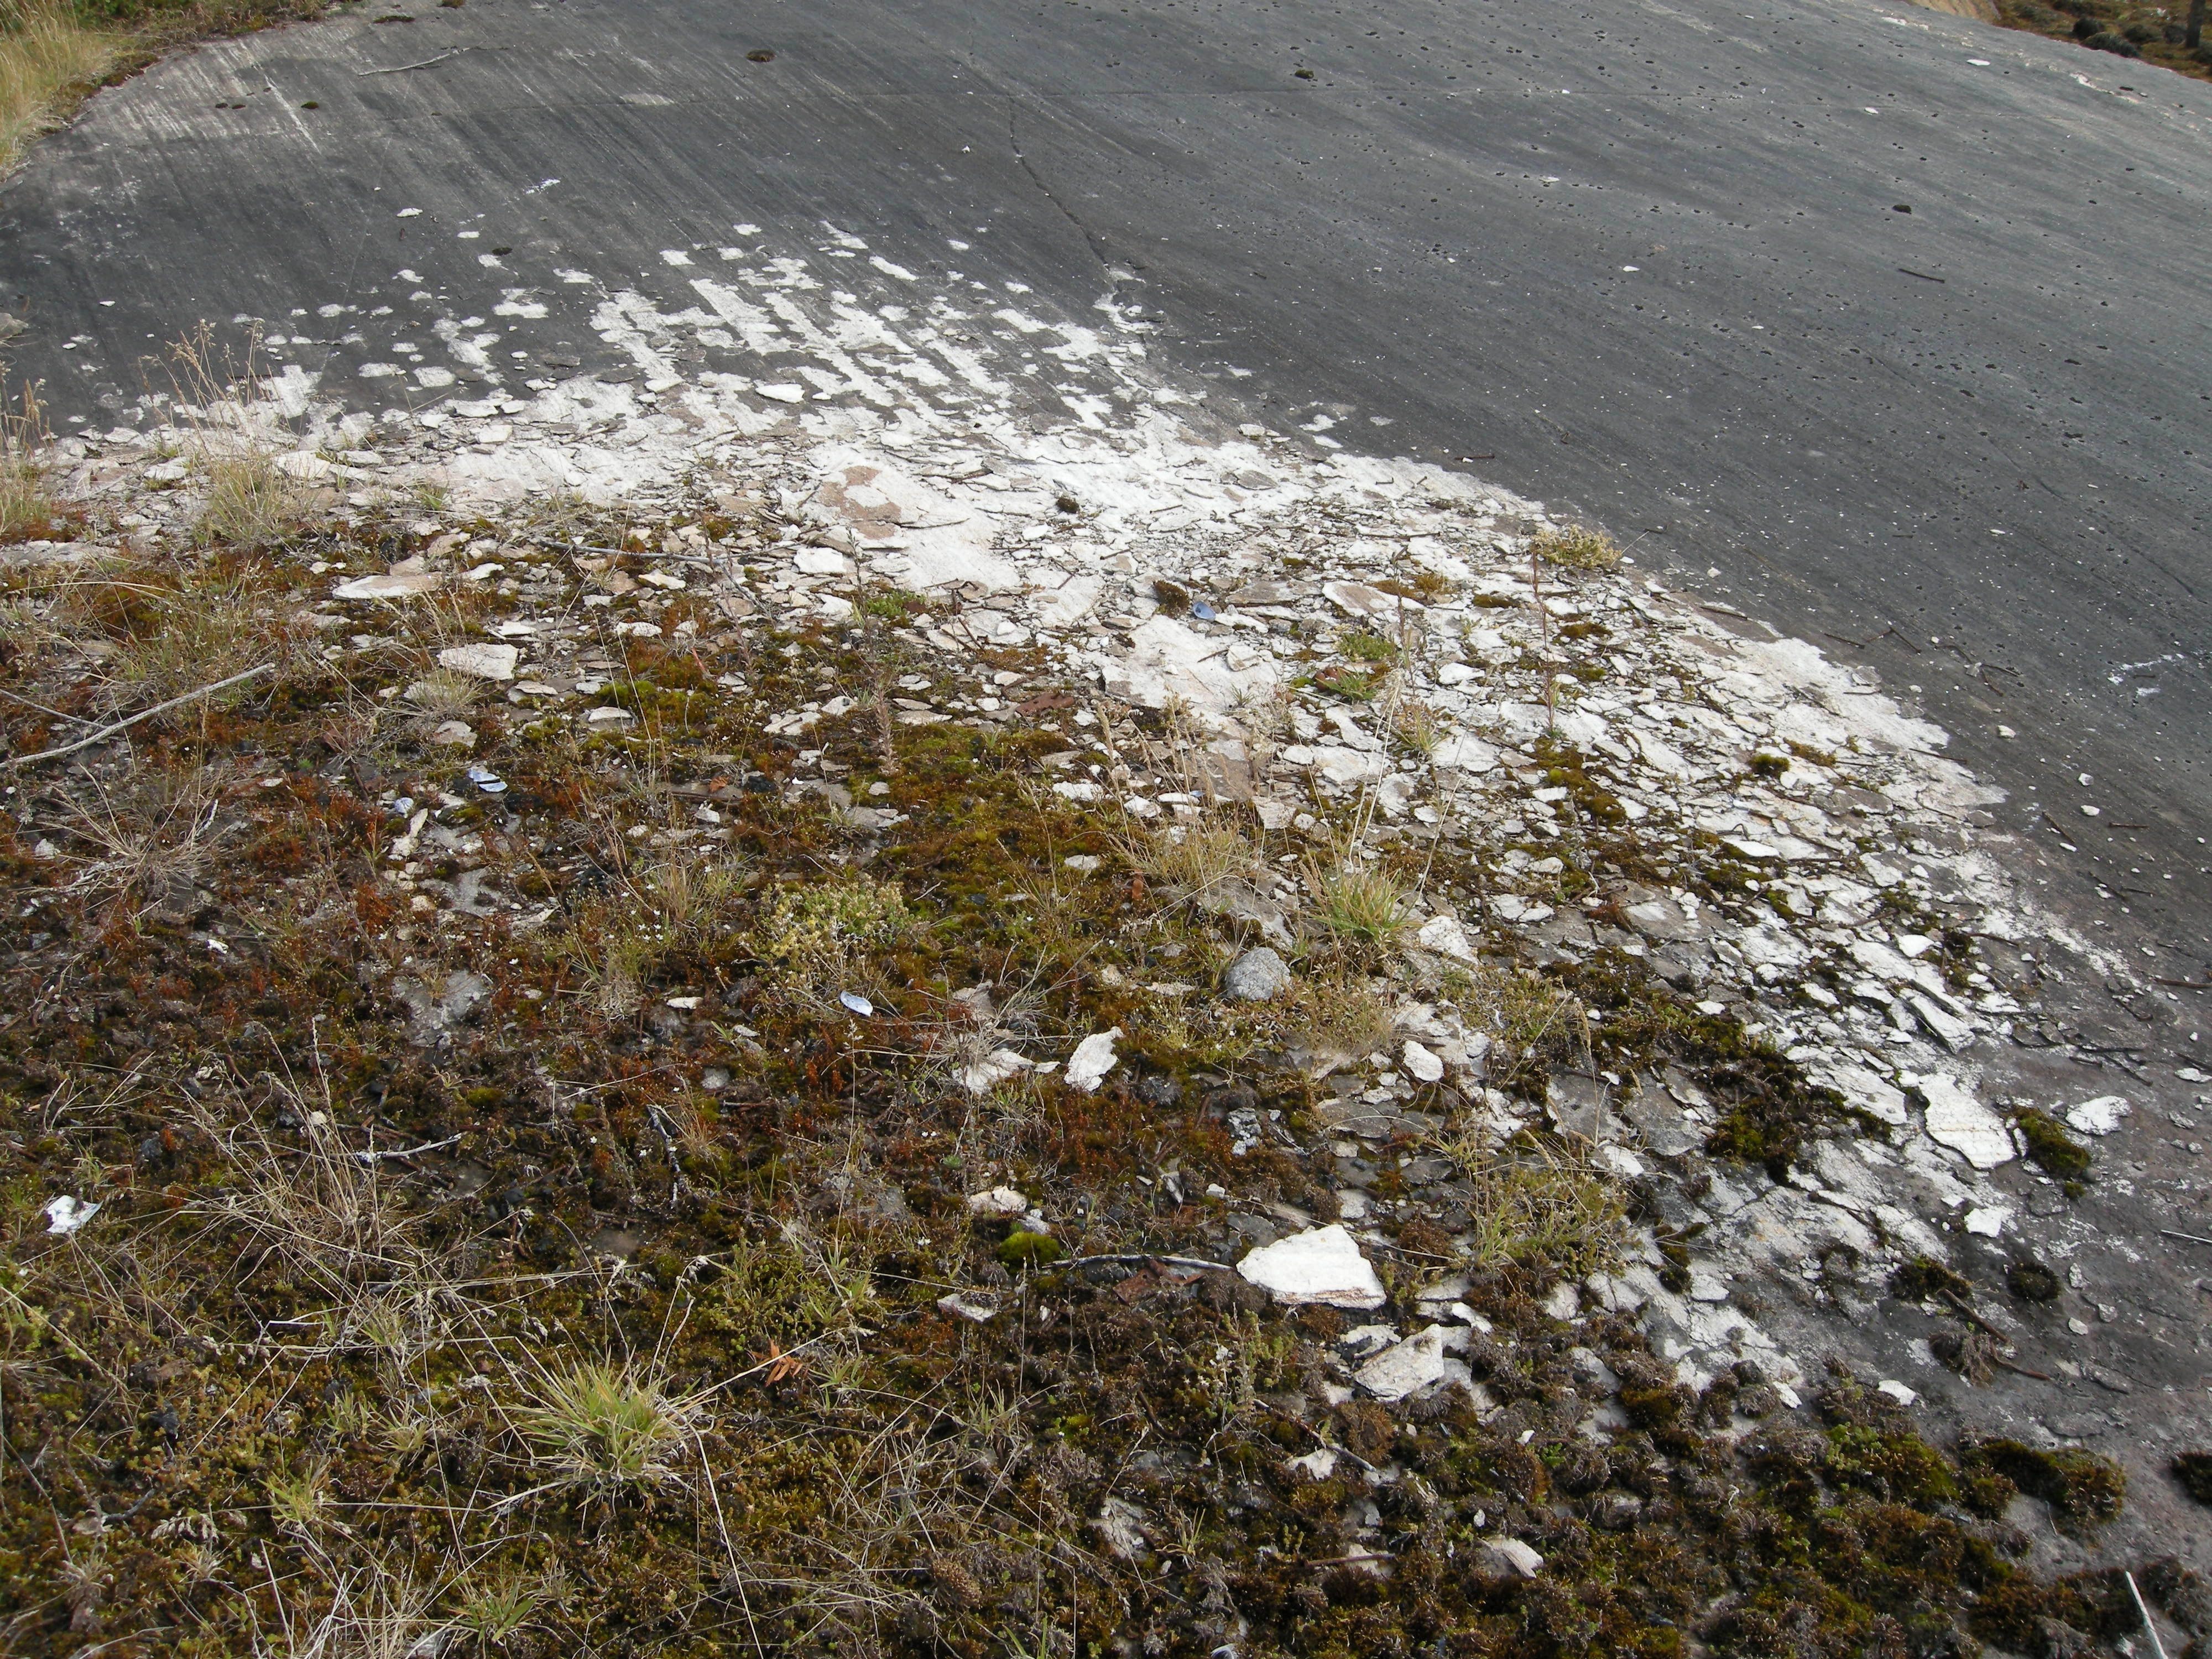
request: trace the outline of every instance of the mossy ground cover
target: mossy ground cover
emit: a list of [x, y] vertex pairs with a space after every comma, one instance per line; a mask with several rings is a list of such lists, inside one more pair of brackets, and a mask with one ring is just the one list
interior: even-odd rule
[[[1233, 1005], [1215, 988], [1249, 933], [1206, 902], [1228, 866], [1344, 870], [1356, 814], [1293, 842], [1221, 805], [1192, 814], [1181, 842], [1054, 790], [1073, 752], [1176, 764], [1176, 723], [1107, 704], [1016, 650], [954, 663], [884, 629], [921, 602], [868, 594], [852, 624], [746, 623], [679, 597], [654, 639], [607, 633], [597, 720], [436, 678], [438, 653], [484, 638], [520, 602], [476, 586], [384, 609], [350, 647], [325, 646], [313, 565], [422, 552], [416, 532], [373, 518], [280, 544], [12, 576], [0, 663], [7, 748], [21, 757], [145, 706], [193, 665], [266, 660], [266, 678], [134, 726], [129, 750], [10, 769], [0, 1030], [0, 1618], [17, 1653], [1043, 1654], [1845, 1655], [2054, 1650], [2087, 1594], [2025, 1574], [2006, 1506], [2022, 1490], [2088, 1529], [2120, 1501], [2110, 1466], [2000, 1442], [1946, 1451], [1840, 1368], [1799, 1413], [1749, 1364], [1692, 1393], [1624, 1318], [1547, 1313], [1550, 1293], [1616, 1247], [1628, 1204], [1547, 1134], [1489, 1146], [1450, 1083], [1416, 1103], [1440, 1133], [1385, 1149], [1455, 1158], [1479, 1211], [1462, 1235], [1416, 1218], [1389, 1224], [1373, 1254], [1399, 1309], [1442, 1270], [1465, 1269], [1475, 1380], [1393, 1409], [1334, 1386], [1338, 1313], [1283, 1310], [1228, 1270], [1251, 1218], [1334, 1218], [1337, 1184], [1314, 1051], [1363, 1058], [1389, 1038], [1391, 974], [1430, 973], [1492, 1029], [1492, 1081], [1539, 1098], [1551, 1064], [1680, 1065], [1729, 1109], [1718, 1153], [1775, 1161], [1836, 1104], [1729, 1021], [1698, 1012], [1618, 954], [1539, 973], [1501, 929], [1480, 966], [1402, 967], [1403, 933], [1367, 895], [1341, 928], [1319, 879], [1283, 1000]], [[1616, 869], [1643, 857], [1587, 763], [1555, 750], [1557, 775]], [[1427, 848], [1381, 845], [1355, 864], [1373, 883], [1481, 890]], [[1119, 1027], [1120, 1065], [1089, 1092], [1052, 1072], [1078, 1038]], [[969, 1194], [1012, 1187], [1038, 1215], [978, 1220]], [[642, 550], [631, 526], [568, 523], [563, 541]], [[1759, 902], [1711, 860], [1692, 878], [1718, 904]], [[1498, 1565], [1500, 1535], [1544, 1555], [1534, 1578]], [[538, 604], [576, 601], [581, 574], [561, 574]]]

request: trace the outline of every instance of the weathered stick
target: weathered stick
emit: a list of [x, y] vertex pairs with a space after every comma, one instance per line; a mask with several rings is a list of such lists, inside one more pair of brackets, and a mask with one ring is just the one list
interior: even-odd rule
[[157, 704], [125, 720], [97, 730], [70, 744], [26, 757], [10, 757], [7, 764], [23, 766], [64, 756], [98, 743], [163, 711], [207, 696], [276, 668], [276, 664], [264, 664]]

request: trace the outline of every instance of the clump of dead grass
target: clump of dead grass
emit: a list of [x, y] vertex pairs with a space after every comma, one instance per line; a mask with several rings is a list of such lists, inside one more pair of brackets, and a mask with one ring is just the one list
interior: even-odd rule
[[268, 417], [275, 404], [260, 368], [258, 332], [249, 334], [240, 348], [218, 346], [207, 324], [169, 347], [168, 373], [177, 412], [191, 431], [186, 453], [208, 480], [193, 535], [199, 544], [256, 551], [296, 535], [308, 514], [309, 492], [278, 464], [276, 444], [279, 435]]
[[1246, 881], [1260, 874], [1265, 867], [1263, 853], [1231, 814], [1214, 811], [1195, 823], [1172, 823], [1156, 830], [1134, 829], [1115, 839], [1115, 851], [1149, 880], [1201, 903], [1231, 884]]
[[1620, 566], [1623, 550], [1601, 530], [1578, 524], [1546, 529], [1530, 543], [1530, 554], [1559, 568], [1592, 572], [1609, 571]]
[[647, 981], [671, 957], [710, 947], [734, 931], [733, 915], [750, 878], [741, 865], [727, 862], [709, 865], [675, 859], [635, 872], [614, 895], [581, 911], [573, 927], [556, 938], [556, 951], [581, 974], [598, 1011], [606, 1018], [622, 1018], [635, 1012]]
[[61, 124], [76, 103], [106, 79], [124, 62], [129, 46], [124, 35], [88, 25], [76, 9], [58, 0], [0, 0], [0, 178], [13, 171], [35, 137]]
[[1467, 1206], [1470, 1218], [1469, 1252], [1478, 1266], [1543, 1262], [1576, 1278], [1609, 1267], [1618, 1261], [1626, 1231], [1626, 1201], [1620, 1182], [1593, 1162], [1588, 1152], [1567, 1144], [1525, 1134], [1502, 1146], [1483, 1131], [1470, 1129], [1444, 1141], [1439, 1149], [1459, 1167], [1474, 1190]]
[[[162, 700], [197, 690], [266, 662], [288, 665], [307, 635], [270, 586], [270, 574], [255, 565], [211, 565], [157, 574], [153, 583], [134, 585], [135, 599], [125, 616], [124, 632], [102, 665], [118, 703]], [[210, 695], [206, 707], [228, 707], [268, 687], [250, 683]]]
[[[0, 414], [0, 544], [51, 536], [63, 520], [66, 510], [51, 489], [51, 470], [46, 449], [51, 437], [33, 388], [23, 388], [21, 410]], [[5, 36], [0, 34], [0, 62], [4, 62]], [[6, 171], [5, 160], [0, 160], [0, 174]]]

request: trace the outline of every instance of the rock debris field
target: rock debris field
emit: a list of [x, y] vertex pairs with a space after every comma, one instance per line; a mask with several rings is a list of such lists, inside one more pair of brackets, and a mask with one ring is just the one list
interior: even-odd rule
[[[2145, 1249], [2088, 1218], [2102, 1139], [2153, 1107], [2192, 1132], [2212, 1079], [2075, 1030], [2057, 988], [2127, 969], [2038, 908], [1942, 732], [1815, 647], [1650, 579], [1606, 536], [1459, 474], [1222, 418], [1146, 364], [1140, 322], [1016, 318], [994, 337], [1057, 356], [1054, 389], [971, 351], [933, 403], [921, 335], [984, 323], [944, 296], [887, 322], [842, 294], [804, 326], [789, 260], [775, 290], [807, 373], [687, 380], [668, 337], [751, 314], [734, 289], [687, 322], [618, 294], [593, 319], [640, 356], [640, 383], [551, 380], [424, 408], [349, 411], [295, 368], [238, 397], [155, 400], [52, 456], [67, 534], [2, 550], [21, 634], [9, 659], [17, 754], [96, 740], [10, 770], [14, 1006], [5, 1072], [37, 1183], [20, 1305], [46, 1309], [106, 1237], [139, 1264], [174, 1213], [291, 1263], [275, 1288], [241, 1279], [116, 1360], [157, 1430], [88, 1502], [102, 1566], [25, 1617], [82, 1641], [133, 1605], [230, 1640], [208, 1587], [241, 1550], [334, 1631], [380, 1618], [484, 1641], [498, 1584], [527, 1604], [503, 1639], [683, 1652], [762, 1620], [787, 1643], [1019, 1651], [1670, 1651], [2070, 1653], [2140, 1624], [2094, 1537], [2124, 1511], [2100, 1404], [2155, 1387], [2104, 1346], [2115, 1262]], [[626, 1473], [552, 1445], [560, 1331], [659, 1401], [669, 1441]], [[460, 1528], [490, 1567], [421, 1577], [418, 1547], [349, 1504], [421, 1504], [436, 1467], [470, 1488]], [[165, 1393], [187, 1364], [266, 1418], [274, 1462], [220, 1474], [178, 1451], [229, 1432]], [[313, 1220], [389, 1190], [380, 1258], [436, 1287], [401, 1312]], [[2184, 1515], [2197, 1406], [2136, 1449], [2130, 1497]], [[2173, 1642], [2207, 1632], [2205, 1590], [2172, 1539], [2135, 1565]], [[820, 1492], [806, 1448], [842, 1437], [899, 1470]], [[373, 1607], [337, 1562], [415, 1562], [408, 1605]], [[373, 1421], [416, 1422], [428, 1453], [368, 1481]], [[921, 1522], [883, 1495], [921, 1480], [948, 1493]], [[532, 1556], [501, 1530], [519, 1508], [561, 1541]], [[285, 528], [240, 534], [241, 478]], [[714, 1479], [763, 1520], [708, 1524]], [[622, 1513], [647, 1541], [617, 1565], [603, 1528]], [[281, 1202], [248, 1142], [313, 1190]]]

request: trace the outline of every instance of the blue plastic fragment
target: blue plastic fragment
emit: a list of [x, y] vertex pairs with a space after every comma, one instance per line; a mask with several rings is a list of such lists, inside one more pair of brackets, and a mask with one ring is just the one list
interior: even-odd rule
[[1195, 601], [1192, 606], [1192, 615], [1199, 620], [1210, 621], [1217, 619], [1217, 612], [1210, 605], [1203, 601]]
[[851, 992], [841, 993], [840, 1001], [847, 1009], [858, 1015], [864, 1017], [872, 1016], [874, 1012], [872, 1003], [865, 997]]
[[481, 765], [471, 765], [466, 771], [467, 779], [486, 793], [495, 794], [505, 793], [509, 786], [495, 774]]

